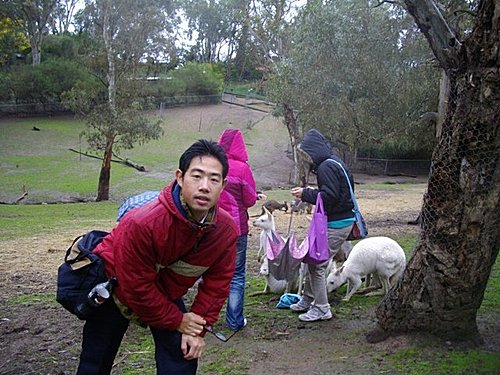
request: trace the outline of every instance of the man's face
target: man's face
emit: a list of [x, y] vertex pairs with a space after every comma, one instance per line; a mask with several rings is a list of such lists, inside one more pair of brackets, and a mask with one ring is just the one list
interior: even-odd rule
[[221, 163], [213, 156], [202, 156], [193, 158], [187, 171], [183, 175], [181, 170], [176, 170], [176, 178], [177, 182], [181, 188], [182, 197], [189, 207], [196, 220], [200, 221], [217, 202], [222, 191], [225, 185], [222, 175], [223, 168]]

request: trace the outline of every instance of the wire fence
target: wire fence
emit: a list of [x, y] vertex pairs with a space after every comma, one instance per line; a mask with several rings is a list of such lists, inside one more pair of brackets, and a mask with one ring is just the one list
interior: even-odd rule
[[431, 162], [430, 160], [420, 160], [398, 159], [365, 158], [360, 158], [358, 157], [353, 167], [354, 171], [363, 173], [372, 174], [395, 175], [425, 175], [429, 173]]
[[[23, 117], [49, 115], [49, 116], [57, 114], [70, 113], [70, 111], [64, 107], [60, 101], [51, 101], [43, 102], [35, 101], [37, 102], [25, 103], [0, 103], [0, 117]], [[216, 95], [192, 95], [154, 98], [152, 102], [153, 106], [157, 109], [159, 109], [161, 114], [168, 108], [174, 107], [207, 104], [216, 104], [222, 102], [222, 96], [218, 94]]]

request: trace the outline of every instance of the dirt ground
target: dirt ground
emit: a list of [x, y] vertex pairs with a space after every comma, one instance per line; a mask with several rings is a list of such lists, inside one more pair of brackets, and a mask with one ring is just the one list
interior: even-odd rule
[[[43, 296], [55, 294], [57, 268], [63, 258], [65, 250], [74, 237], [87, 229], [76, 228], [65, 233], [35, 236], [12, 241], [0, 240], [2, 259], [0, 263], [0, 375], [74, 374], [77, 365], [83, 323], [64, 310], [53, 298]], [[217, 348], [222, 345], [234, 354], [227, 359], [228, 366], [241, 369], [241, 362], [245, 362], [246, 374], [354, 374], [403, 373], [396, 371], [387, 371], [386, 362], [387, 355], [420, 343], [422, 351], [433, 357], [436, 352], [448, 352], [453, 349], [453, 343], [430, 344], [423, 336], [398, 336], [377, 344], [367, 344], [363, 336], [376, 324], [373, 309], [367, 312], [359, 304], [361, 296], [356, 296], [348, 303], [340, 302], [340, 296], [333, 294], [331, 300], [334, 312], [347, 311], [349, 318], [339, 318], [317, 323], [300, 323], [294, 313], [279, 311], [271, 326], [263, 327], [253, 323], [259, 318], [248, 314], [249, 325], [226, 344], [217, 341], [211, 336], [207, 337], [208, 345]], [[395, 236], [417, 234], [419, 227], [406, 224], [418, 216], [425, 187], [425, 177], [416, 178], [356, 175], [358, 201], [372, 236], [378, 235]], [[253, 159], [254, 172], [259, 186], [278, 186], [273, 181], [287, 181], [291, 163], [277, 153], [276, 159], [279, 163]], [[478, 316], [480, 331], [485, 341], [484, 349], [498, 353], [500, 346], [499, 313]], [[248, 249], [248, 275], [257, 276], [259, 267], [256, 258], [259, 232], [251, 227]], [[306, 215], [295, 215], [291, 226], [299, 238], [304, 237], [308, 224]], [[278, 232], [286, 233], [290, 218], [289, 213], [277, 212], [275, 216]], [[259, 309], [275, 312], [276, 296], [263, 296], [259, 301]], [[123, 343], [136, 341], [142, 330], [131, 325]], [[123, 361], [130, 353], [120, 351], [113, 374], [123, 374]], [[283, 149], [284, 138], [269, 137], [270, 149]], [[364, 189], [367, 182], [385, 182], [389, 188], [377, 190]], [[24, 295], [40, 295], [39, 302], [29, 297], [29, 302], [20, 304]], [[260, 213], [260, 205], [250, 209], [250, 216]], [[143, 353], [151, 365], [153, 354], [150, 350]], [[214, 374], [218, 373], [207, 369], [199, 374]], [[138, 362], [139, 373], [142, 365]]]

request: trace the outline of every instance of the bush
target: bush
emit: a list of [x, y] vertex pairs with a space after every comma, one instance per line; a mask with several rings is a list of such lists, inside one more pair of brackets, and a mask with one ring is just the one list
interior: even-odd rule
[[217, 65], [207, 64], [187, 63], [186, 65], [172, 71], [168, 75], [166, 79], [151, 84], [156, 86], [156, 96], [163, 97], [190, 96], [201, 96], [220, 95], [222, 91], [223, 79], [223, 75]]
[[405, 141], [402, 136], [400, 139], [393, 141], [387, 141], [381, 144], [374, 144], [363, 147], [358, 154], [359, 157], [367, 157], [374, 158], [393, 159], [422, 160], [430, 160], [432, 152], [432, 144], [428, 143], [421, 143], [415, 144], [415, 142], [411, 142]]
[[9, 75], [10, 79], [10, 85], [9, 89], [13, 94], [17, 102], [30, 102], [37, 101], [41, 102], [60, 101], [62, 93], [69, 90], [79, 81], [91, 80], [91, 76], [77, 64], [67, 60], [53, 59], [36, 66], [27, 65], [19, 66], [12, 70]]

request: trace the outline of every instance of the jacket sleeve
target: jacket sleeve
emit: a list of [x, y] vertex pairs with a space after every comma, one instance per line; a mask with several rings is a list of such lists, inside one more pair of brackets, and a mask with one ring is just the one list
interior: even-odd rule
[[257, 194], [255, 181], [251, 170], [249, 166], [245, 164], [243, 169], [242, 178], [242, 203], [245, 208], [249, 208], [255, 205], [257, 198]]
[[308, 188], [304, 188], [302, 193], [301, 200], [303, 201], [311, 204], [314, 205], [316, 204], [317, 194], [318, 196], [319, 190], [318, 189]]
[[229, 294], [230, 283], [233, 276], [235, 264], [237, 232], [234, 228], [230, 227], [223, 231], [227, 234], [223, 236], [218, 233], [218, 239], [215, 245], [224, 249], [221, 253], [219, 257], [214, 263], [203, 275], [201, 281], [198, 286], [198, 291], [191, 307], [191, 311], [205, 318], [207, 324], [212, 325], [217, 321], [220, 312]]
[[183, 314], [178, 307], [167, 299], [158, 286], [158, 276], [152, 235], [147, 228], [140, 226], [133, 220], [126, 220], [122, 231], [119, 242], [115, 244], [115, 270], [118, 281], [119, 297], [143, 323], [159, 328], [173, 330], [179, 326], [183, 318]]

